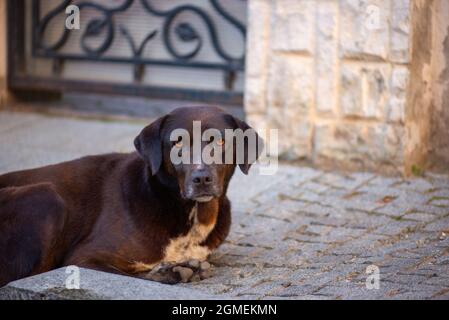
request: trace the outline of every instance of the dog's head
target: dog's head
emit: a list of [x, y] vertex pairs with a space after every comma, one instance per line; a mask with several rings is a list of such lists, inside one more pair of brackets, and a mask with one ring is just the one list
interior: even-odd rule
[[[167, 115], [160, 118], [144, 128], [134, 141], [135, 147], [149, 168], [152, 175], [157, 175], [163, 178], [176, 181], [183, 199], [206, 202], [219, 197], [226, 191], [227, 186], [237, 163], [243, 172], [247, 174], [252, 164], [261, 153], [263, 146], [262, 140], [249, 125], [216, 107], [187, 107], [177, 109]], [[239, 132], [247, 134], [243, 141], [237, 141]], [[237, 135], [230, 136], [231, 132], [237, 133]]]

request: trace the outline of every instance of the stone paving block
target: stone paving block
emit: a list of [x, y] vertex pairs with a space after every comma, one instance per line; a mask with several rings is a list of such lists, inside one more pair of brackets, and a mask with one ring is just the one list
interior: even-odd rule
[[419, 288], [420, 284], [426, 280], [428, 278], [424, 275], [414, 274], [406, 274], [397, 273], [393, 274], [389, 274], [383, 277], [382, 278], [383, 283], [384, 282], [388, 281], [393, 283], [398, 284], [408, 285], [409, 289]]
[[[263, 193], [263, 191], [267, 190], [271, 187], [280, 183], [283, 181], [283, 175], [280, 173], [284, 171], [283, 170], [278, 174], [274, 176], [260, 175], [259, 172], [259, 166], [255, 165], [250, 169], [248, 176], [245, 176], [241, 171], [237, 169], [235, 173], [234, 177], [231, 181], [229, 189], [229, 196], [234, 199], [239, 200], [237, 203], [245, 202], [258, 194]], [[243, 184], [245, 191], [244, 193], [240, 192], [240, 188], [236, 187]]]
[[440, 232], [438, 233], [431, 233], [431, 235], [434, 239], [438, 239], [438, 241], [434, 242], [433, 245], [438, 248], [444, 249], [449, 247], [449, 234], [444, 232]]
[[436, 269], [434, 273], [433, 271], [433, 276], [430, 276], [423, 280], [422, 284], [440, 287], [443, 289], [447, 289], [449, 286], [449, 279], [447, 271], [447, 269], [445, 273], [437, 273], [441, 270], [440, 269]]
[[346, 194], [343, 198], [336, 202], [342, 209], [351, 210], [359, 210], [369, 212], [371, 212], [384, 205], [379, 201], [383, 198], [371, 193], [364, 193], [362, 190], [359, 194], [357, 190], [357, 192], [352, 194], [350, 193]]
[[324, 206], [320, 204], [316, 203], [312, 203], [309, 205], [301, 210], [301, 214], [310, 215], [308, 216], [317, 217], [327, 217], [333, 214], [331, 213], [337, 211], [333, 208], [328, 206]]
[[362, 229], [366, 230], [368, 229], [373, 230], [377, 227], [392, 223], [392, 219], [389, 217], [377, 214], [367, 212], [359, 211], [350, 211], [345, 213], [348, 220], [349, 220], [345, 226], [349, 228], [358, 229]]
[[301, 189], [303, 190], [310, 191], [316, 193], [321, 194], [327, 191], [330, 187], [323, 184], [318, 183], [315, 181], [309, 181], [301, 185]]
[[413, 220], [421, 222], [429, 222], [435, 220], [435, 216], [432, 214], [424, 213], [414, 212], [412, 213], [408, 213], [403, 216], [404, 218]]
[[427, 193], [434, 188], [432, 182], [423, 178], [415, 178], [413, 179], [405, 180], [400, 184], [396, 187], [403, 190], [419, 192], [423, 193]]
[[313, 218], [309, 225], [327, 226], [334, 227], [334, 228], [341, 227], [345, 227], [348, 223], [349, 219], [342, 218], [342, 217], [336, 215], [334, 216], [323, 217], [323, 219], [318, 220]]
[[315, 180], [318, 182], [332, 187], [337, 188], [348, 190], [353, 190], [367, 182], [371, 180], [375, 176], [371, 173], [357, 173], [345, 175], [340, 174], [336, 173], [326, 173]]
[[443, 231], [449, 231], [449, 217], [444, 218], [440, 219], [439, 219], [431, 223], [426, 225], [426, 227], [422, 230], [427, 231], [438, 231], [436, 232]]
[[429, 196], [434, 197], [445, 198], [449, 198], [449, 188], [432, 188], [428, 190], [426, 192]]
[[319, 287], [318, 286], [310, 285], [292, 285], [285, 288], [281, 286], [269, 293], [272, 295], [279, 297], [296, 297], [313, 294], [313, 293], [319, 289]]
[[404, 180], [403, 178], [399, 177], [388, 177], [376, 176], [366, 185], [369, 187], [373, 187], [375, 188], [370, 190], [383, 190], [391, 186], [398, 186], [402, 184]]
[[401, 233], [405, 233], [412, 228], [417, 226], [419, 222], [413, 221], [399, 220], [397, 221], [391, 220], [389, 224], [386, 224], [381, 226], [377, 228], [373, 231], [374, 234], [387, 235], [400, 235]]
[[432, 197], [428, 202], [428, 204], [434, 206], [444, 208], [449, 208], [449, 198], [447, 197]]
[[324, 174], [322, 171], [312, 168], [307, 167], [303, 167], [300, 175], [298, 175], [297, 166], [283, 165], [280, 171], [281, 176], [285, 178], [289, 184], [295, 186], [299, 186], [308, 181], [315, 179]]
[[446, 175], [436, 174], [430, 173], [426, 173], [426, 174], [425, 178], [427, 179], [433, 184], [434, 188], [443, 188], [448, 189], [449, 187], [449, 180], [448, 180]]
[[438, 295], [438, 294], [442, 292], [441, 288], [439, 287], [431, 286], [420, 284], [421, 285], [417, 286], [411, 288], [406, 291], [401, 292], [397, 294], [393, 295], [393, 299], [402, 300], [416, 300], [431, 299]]
[[347, 283], [342, 284], [338, 285], [333, 283], [320, 289], [319, 291], [315, 292], [315, 294], [320, 294], [326, 296], [332, 297], [334, 299], [353, 299], [362, 300], [381, 299], [385, 299], [386, 290], [369, 290], [364, 286]]
[[343, 227], [336, 227], [331, 230], [328, 234], [324, 236], [324, 241], [332, 243], [337, 243], [346, 242], [358, 238], [364, 234], [365, 232], [364, 230], [356, 229], [351, 229]]
[[432, 214], [436, 216], [442, 217], [447, 216], [449, 215], [449, 209], [447, 208], [434, 206], [426, 204], [422, 204], [424, 205], [418, 205], [414, 206], [414, 210], [410, 212], [423, 212], [428, 214]]
[[365, 242], [356, 241], [354, 245], [350, 244], [346, 244], [334, 247], [335, 248], [330, 249], [331, 252], [336, 255], [351, 255], [349, 254], [359, 255], [366, 254], [367, 250], [371, 249], [369, 248], [374, 244], [371, 242]]

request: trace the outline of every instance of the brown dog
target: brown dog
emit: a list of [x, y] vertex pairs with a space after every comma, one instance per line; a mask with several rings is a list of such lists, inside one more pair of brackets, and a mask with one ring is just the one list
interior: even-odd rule
[[[17, 279], [51, 270], [63, 266], [71, 265], [136, 276], [168, 283], [173, 283], [186, 280], [174, 266], [186, 266], [186, 262], [192, 259], [202, 261], [223, 242], [229, 231], [231, 219], [230, 203], [226, 195], [227, 187], [235, 169], [236, 164], [184, 164], [174, 165], [170, 159], [170, 153], [175, 143], [169, 140], [170, 134], [174, 129], [183, 128], [191, 133], [193, 120], [201, 120], [201, 130], [215, 128], [222, 132], [226, 129], [248, 129], [249, 125], [214, 107], [191, 107], [178, 109], [147, 126], [134, 141], [137, 152], [129, 154], [111, 154], [85, 157], [77, 160], [30, 170], [15, 172], [0, 176], [0, 286]], [[241, 163], [240, 167], [246, 175], [251, 163]], [[196, 263], [191, 263], [194, 272], [201, 272]], [[157, 270], [153, 267], [161, 263], [166, 266]], [[219, 141], [226, 144], [230, 141]]]

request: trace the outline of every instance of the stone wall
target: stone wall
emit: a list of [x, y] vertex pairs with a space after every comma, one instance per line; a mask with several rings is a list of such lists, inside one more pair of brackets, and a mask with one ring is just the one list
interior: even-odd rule
[[278, 128], [280, 141], [279, 156], [288, 159], [310, 159], [317, 163], [330, 161], [346, 165], [376, 169], [385, 167], [402, 169], [404, 161], [405, 115], [410, 56], [410, 0], [249, 0], [246, 85], [245, 92], [245, 110], [249, 122], [257, 128]]

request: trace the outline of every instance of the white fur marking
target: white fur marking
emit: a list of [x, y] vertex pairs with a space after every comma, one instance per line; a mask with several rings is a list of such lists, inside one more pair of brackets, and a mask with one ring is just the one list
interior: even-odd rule
[[209, 225], [206, 225], [199, 223], [197, 215], [197, 203], [190, 214], [194, 219], [193, 225], [188, 234], [170, 240], [170, 242], [166, 248], [163, 260], [163, 262], [173, 262], [178, 263], [193, 259], [204, 261], [210, 253], [210, 250], [205, 246], [200, 245], [208, 236], [215, 226], [215, 222]]

